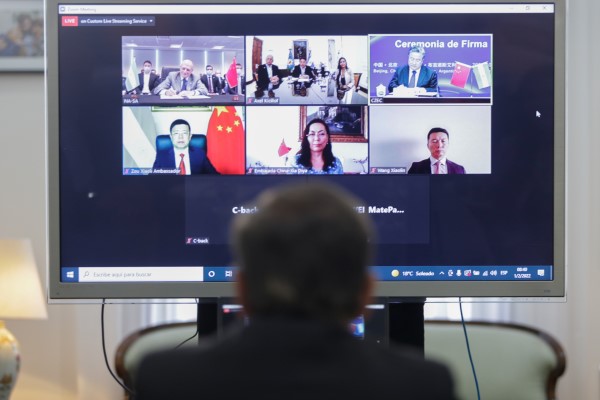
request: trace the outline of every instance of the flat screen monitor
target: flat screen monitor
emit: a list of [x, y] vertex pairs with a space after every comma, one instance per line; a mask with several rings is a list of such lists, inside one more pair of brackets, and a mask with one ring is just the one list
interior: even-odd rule
[[373, 4], [363, 1], [298, 2], [232, 1], [226, 4], [200, 0], [168, 3], [158, 0], [47, 1], [46, 6], [47, 59], [46, 66], [49, 231], [49, 296], [51, 300], [231, 297], [237, 270], [229, 250], [228, 229], [234, 216], [258, 211], [252, 199], [263, 190], [287, 184], [329, 183], [341, 186], [362, 199], [355, 212], [370, 215], [377, 229], [376, 256], [371, 270], [377, 280], [376, 296], [399, 297], [561, 297], [565, 295], [565, 77], [565, 1], [518, 2], [477, 0], [383, 1]]

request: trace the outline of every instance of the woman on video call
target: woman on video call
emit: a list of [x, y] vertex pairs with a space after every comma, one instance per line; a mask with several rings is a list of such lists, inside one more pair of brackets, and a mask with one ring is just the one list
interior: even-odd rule
[[337, 92], [338, 98], [342, 103], [346, 104], [350, 104], [352, 100], [352, 90], [351, 90], [354, 86], [354, 75], [351, 69], [348, 67], [346, 59], [344, 57], [340, 57], [338, 61], [338, 66], [336, 71], [332, 75], [332, 79], [334, 79], [336, 83]]
[[341, 161], [333, 155], [329, 128], [324, 120], [316, 118], [310, 121], [304, 129], [301, 148], [295, 159], [295, 167], [307, 169], [309, 174], [343, 174], [343, 169]]

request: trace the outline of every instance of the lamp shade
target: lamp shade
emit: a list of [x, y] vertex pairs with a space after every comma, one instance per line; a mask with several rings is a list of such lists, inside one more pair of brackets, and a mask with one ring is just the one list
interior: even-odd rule
[[32, 250], [31, 242], [27, 239], [16, 240], [12, 239], [0, 239], [0, 319], [14, 318], [19, 319], [43, 319], [47, 318], [46, 304]]

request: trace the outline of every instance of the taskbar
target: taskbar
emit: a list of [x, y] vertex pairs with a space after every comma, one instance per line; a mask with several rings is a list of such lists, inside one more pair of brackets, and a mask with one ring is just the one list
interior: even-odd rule
[[[97, 266], [90, 267], [62, 266], [61, 271], [61, 283], [97, 283], [130, 282], [148, 283], [157, 282], [230, 282], [235, 281], [237, 267], [223, 266], [151, 266], [119, 267]], [[441, 266], [370, 266], [370, 271], [377, 281], [552, 281], [553, 269], [551, 265], [521, 265], [499, 266]]]

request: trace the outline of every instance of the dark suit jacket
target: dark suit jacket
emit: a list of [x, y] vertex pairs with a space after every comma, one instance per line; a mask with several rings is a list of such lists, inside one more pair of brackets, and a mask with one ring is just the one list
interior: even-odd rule
[[[270, 82], [266, 65], [264, 64], [263, 64], [258, 67], [257, 71], [258, 79], [257, 85], [265, 90]], [[273, 76], [277, 76], [281, 79], [278, 66], [277, 66], [273, 64], [272, 66], [272, 70]]]
[[[218, 172], [211, 163], [203, 150], [199, 148], [189, 147], [190, 166], [191, 174], [218, 174]], [[174, 148], [171, 147], [165, 151], [158, 151], [152, 168], [156, 169], [162, 168], [169, 169], [179, 168], [179, 165], [175, 165], [175, 155]]]
[[[308, 75], [313, 80], [316, 76], [315, 72], [311, 67], [307, 65], [305, 68], [305, 75]], [[301, 69], [300, 65], [296, 65], [293, 70], [291, 75], [296, 78], [300, 76], [301, 74]]]
[[281, 400], [331, 399], [358, 400], [373, 399], [454, 400], [452, 380], [447, 369], [439, 364], [429, 361], [407, 349], [390, 349], [354, 338], [341, 327], [305, 320], [275, 318], [253, 321], [249, 326], [209, 348], [189, 348], [152, 354], [143, 360], [134, 379], [138, 395], [135, 400], [194, 399], [242, 399]]
[[210, 93], [220, 93], [222, 88], [221, 85], [220, 80], [217, 76], [213, 75], [212, 74], [211, 78], [213, 85], [213, 91], [211, 92], [210, 89], [208, 78], [209, 78], [208, 75], [202, 75], [200, 79], [209, 92]]
[[[418, 162], [413, 162], [409, 170], [408, 169], [408, 174], [431, 174], [431, 162], [429, 158]], [[451, 161], [446, 158], [447, 174], [466, 174], [464, 167]]]
[[[423, 65], [421, 68], [416, 86], [425, 88], [429, 92], [438, 92], [438, 86], [437, 73], [433, 70]], [[409, 82], [409, 73], [410, 69], [408, 65], [403, 66], [405, 67], [397, 68], [388, 86], [388, 92], [391, 93], [395, 87], [403, 85], [408, 88]]]
[[[157, 74], [151, 73], [150, 72], [149, 83], [149, 88], [151, 94], [157, 85], [158, 86], [160, 82], [160, 78]], [[139, 86], [135, 88], [136, 93], [141, 93], [143, 89], [144, 81], [144, 76], [143, 72], [138, 74], [140, 84]]]

